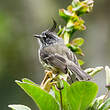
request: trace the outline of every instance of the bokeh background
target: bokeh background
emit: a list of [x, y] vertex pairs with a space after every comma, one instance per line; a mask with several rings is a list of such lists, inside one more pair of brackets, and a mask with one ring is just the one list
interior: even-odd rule
[[[35, 104], [30, 97], [25, 94], [17, 85], [14, 81], [17, 79], [19, 80], [26, 77], [30, 79], [39, 84], [42, 80], [44, 75], [43, 73], [43, 69], [38, 59], [38, 55], [37, 51], [39, 46], [37, 41], [33, 36], [34, 32], [39, 34], [44, 30], [52, 26], [52, 17], [56, 20], [58, 24], [64, 24], [64, 21], [59, 17], [58, 13], [58, 9], [62, 8], [66, 8], [71, 2], [71, 0], [0, 0], [0, 110], [11, 110], [8, 108], [8, 104], [23, 104], [29, 106], [33, 110], [37, 110], [37, 108]], [[83, 68], [101, 66], [109, 65], [110, 67], [110, 29], [110, 0], [95, 0], [95, 3], [93, 11], [89, 14], [86, 15], [82, 18], [84, 18], [86, 22], [87, 30], [86, 30], [82, 32], [78, 32], [73, 36], [78, 37], [82, 37], [85, 39], [85, 43], [82, 48], [83, 48], [85, 55], [86, 56], [81, 58], [85, 61]], [[99, 91], [98, 95], [99, 95], [105, 92], [105, 87], [104, 89], [105, 81], [105, 72], [103, 71], [99, 73], [98, 73], [93, 80], [99, 85]]]

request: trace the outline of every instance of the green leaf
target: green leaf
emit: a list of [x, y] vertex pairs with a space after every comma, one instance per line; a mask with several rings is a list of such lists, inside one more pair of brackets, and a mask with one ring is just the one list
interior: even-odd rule
[[67, 90], [67, 98], [69, 105], [71, 108], [68, 110], [86, 110], [86, 109], [92, 102], [96, 96], [98, 89], [97, 85], [95, 83], [91, 82], [82, 81], [80, 82], [76, 82], [71, 85]]
[[65, 32], [64, 35], [63, 40], [64, 38], [64, 43], [67, 44], [69, 43], [69, 40], [70, 36], [68, 32]]
[[78, 48], [79, 47], [73, 46], [72, 45], [68, 43], [68, 44], [65, 45], [73, 52], [77, 52]]
[[76, 46], [79, 46], [83, 45], [84, 41], [84, 39], [82, 38], [75, 38], [71, 43]]
[[59, 11], [59, 15], [64, 19], [67, 21], [69, 19], [74, 15], [68, 11], [64, 9], [60, 9]]
[[16, 81], [16, 82], [29, 96], [33, 99], [40, 109], [41, 110], [60, 110], [59, 106], [55, 98], [47, 92], [42, 89], [36, 84], [32, 82], [29, 80], [24, 80], [22, 80], [26, 82], [24, 82]]
[[75, 7], [79, 5], [80, 5], [80, 1], [78, 0], [73, 0], [72, 2], [72, 6]]
[[84, 61], [80, 59], [78, 59], [78, 64], [79, 62], [80, 66], [84, 64]]
[[68, 43], [68, 44], [65, 45], [71, 50], [71, 51], [83, 56], [84, 56], [84, 52], [83, 54], [82, 49], [76, 46], [72, 45]]
[[94, 76], [96, 73], [100, 72], [103, 68], [103, 66], [97, 66], [99, 67], [92, 68], [88, 68], [84, 70], [84, 71], [90, 75], [90, 76]]
[[106, 100], [99, 108], [99, 110], [108, 110], [110, 107], [110, 98]]
[[14, 104], [13, 105], [9, 105], [7, 106], [13, 110], [32, 110], [30, 108], [24, 105]]
[[[31, 84], [35, 84], [34, 82], [29, 79], [25, 78], [24, 79], [23, 77], [22, 82], [25, 82]], [[36, 84], [36, 85], [37, 85], [38, 84]]]
[[82, 15], [91, 11], [93, 7], [93, 0], [84, 0], [81, 2], [78, 0], [73, 0], [72, 4], [73, 8], [73, 10], [78, 14], [76, 15], [82, 16]]
[[77, 47], [77, 49], [76, 53], [80, 55], [84, 56], [84, 54], [81, 48]]
[[63, 109], [66, 110], [70, 110], [70, 108], [67, 98], [67, 93], [68, 95], [67, 90], [67, 88], [71, 86], [65, 81], [63, 81], [64, 85], [64, 89], [62, 91], [62, 95], [63, 105]]
[[[61, 90], [62, 94], [62, 99], [63, 103], [62, 101], [63, 105], [63, 109], [65, 110], [69, 110], [69, 106], [67, 98], [67, 89], [70, 85], [65, 81], [63, 79], [64, 89]], [[59, 104], [60, 104], [60, 94], [58, 89], [56, 89], [53, 85], [53, 90], [55, 94], [55, 97]]]
[[106, 76], [106, 87], [109, 91], [110, 89], [110, 67], [109, 66], [105, 66]]

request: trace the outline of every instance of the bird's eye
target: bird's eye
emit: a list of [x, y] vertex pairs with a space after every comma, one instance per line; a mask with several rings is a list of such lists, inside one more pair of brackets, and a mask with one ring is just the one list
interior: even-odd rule
[[46, 37], [45, 32], [42, 32], [42, 36], [45, 37]]
[[50, 34], [49, 33], [45, 33], [46, 37], [49, 37], [50, 39]]

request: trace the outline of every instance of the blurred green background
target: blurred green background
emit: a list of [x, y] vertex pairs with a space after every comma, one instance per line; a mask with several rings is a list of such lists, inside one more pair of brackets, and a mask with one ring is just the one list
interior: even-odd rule
[[[58, 24], [64, 24], [64, 21], [59, 17], [58, 13], [58, 9], [62, 8], [66, 8], [71, 2], [71, 0], [0, 0], [0, 110], [11, 110], [8, 108], [8, 104], [23, 104], [29, 106], [33, 110], [37, 110], [36, 106], [29, 96], [26, 95], [17, 85], [14, 81], [17, 79], [19, 80], [26, 77], [40, 84], [42, 80], [44, 75], [43, 73], [43, 69], [38, 59], [38, 55], [37, 51], [39, 46], [37, 41], [33, 36], [34, 32], [39, 34], [44, 30], [52, 26], [52, 17], [56, 20]], [[110, 31], [109, 32], [110, 24], [110, 0], [95, 0], [95, 3], [93, 11], [89, 14], [85, 15], [83, 18], [85, 19], [87, 28], [88, 29], [83, 32], [77, 32], [74, 37], [83, 37], [85, 40], [85, 45], [84, 43], [83, 48], [85, 55], [86, 56], [81, 58], [85, 61], [84, 67], [82, 68], [101, 66], [109, 65], [110, 66]], [[99, 95], [103, 93], [104, 93], [105, 89], [104, 90], [105, 80], [105, 73], [103, 70], [102, 72], [97, 74], [93, 80], [99, 85]]]

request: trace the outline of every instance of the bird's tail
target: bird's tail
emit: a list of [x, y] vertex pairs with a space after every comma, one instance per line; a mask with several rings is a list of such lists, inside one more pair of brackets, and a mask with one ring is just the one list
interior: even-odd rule
[[[83, 81], [87, 81], [91, 79], [92, 79], [92, 77], [82, 70], [79, 66], [75, 65], [68, 65], [68, 68], [67, 66], [69, 74], [71, 79], [73, 79], [74, 79], [74, 75], [78, 81], [85, 80]], [[73, 77], [73, 78], [72, 78], [72, 77]]]

